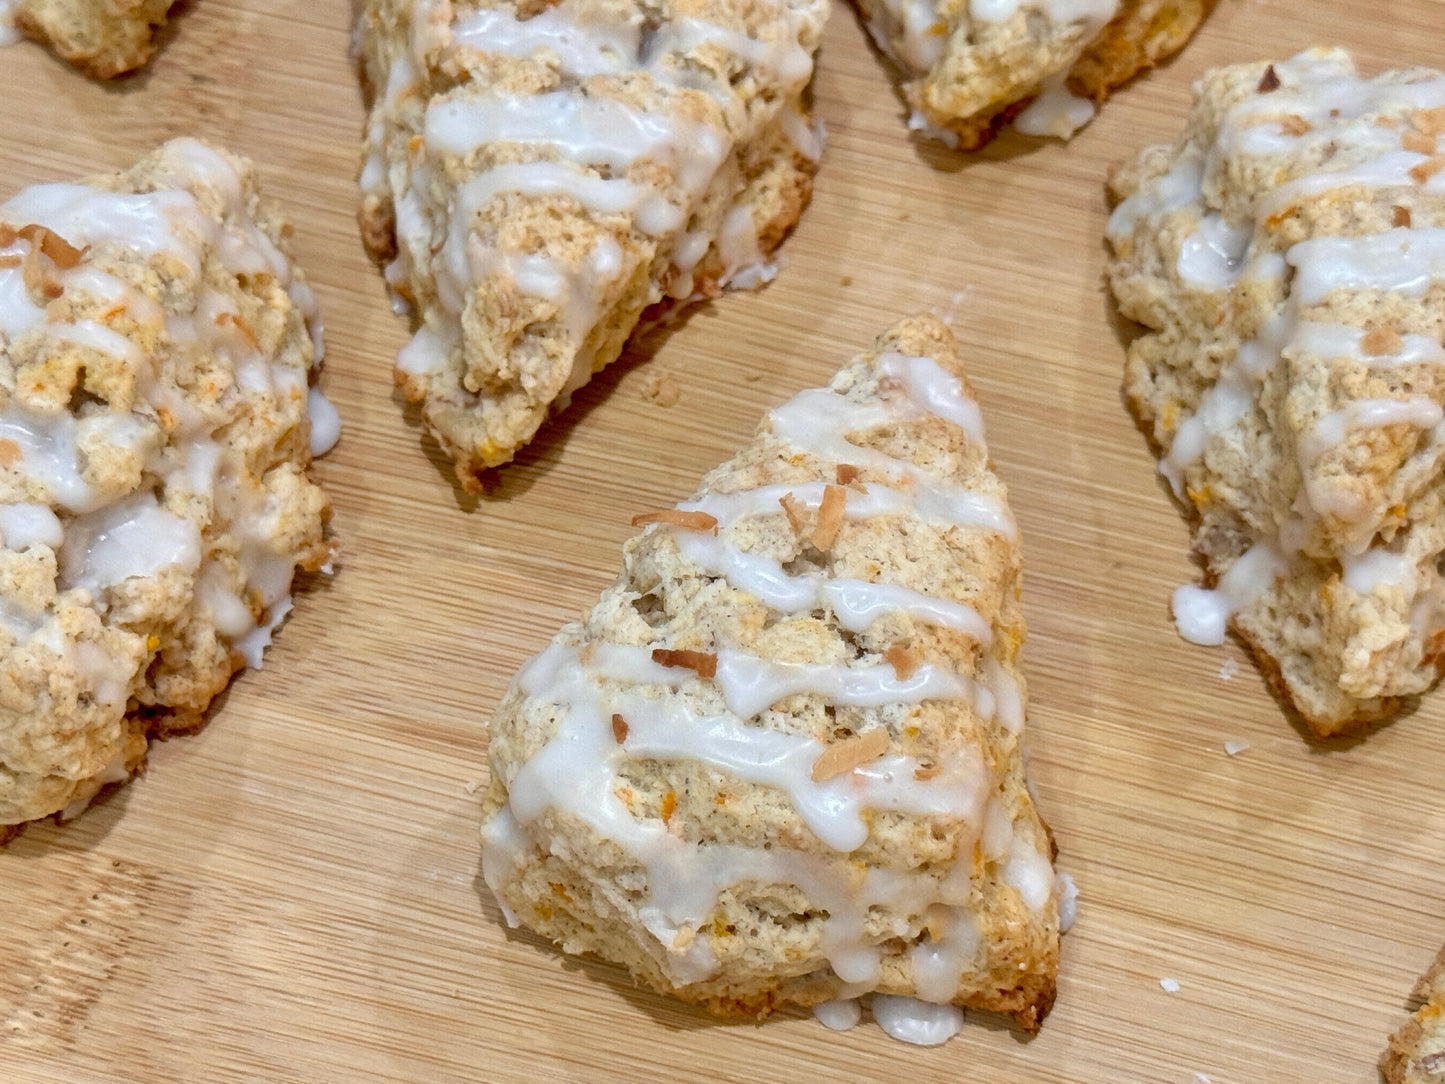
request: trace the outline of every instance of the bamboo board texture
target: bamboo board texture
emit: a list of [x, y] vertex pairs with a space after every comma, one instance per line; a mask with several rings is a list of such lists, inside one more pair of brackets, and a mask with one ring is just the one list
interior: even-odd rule
[[[1123, 337], [1102, 286], [1103, 177], [1110, 162], [1179, 130], [1193, 80], [1206, 66], [1335, 42], [1352, 48], [1367, 71], [1445, 54], [1445, 2], [1224, 0], [1179, 60], [1123, 90], [1071, 144], [1039, 144], [1009, 135], [971, 159], [910, 140], [886, 72], [847, 7], [834, 11], [821, 54], [815, 101], [830, 135], [815, 193], [772, 286], [726, 297], [635, 345], [477, 499], [465, 496], [392, 391], [389, 360], [408, 334], [362, 251], [352, 217], [363, 105], [348, 53], [353, 12], [346, 0], [199, 0], [184, 9], [151, 69], [114, 87], [92, 84], [29, 43], [0, 52], [0, 199], [25, 184], [125, 166], [164, 137], [194, 132], [251, 155], [295, 223], [295, 248], [321, 299], [329, 336], [324, 385], [345, 421], [341, 444], [315, 470], [332, 497], [343, 554], [335, 577], [304, 594], [260, 670], [241, 674], [198, 735], [154, 745], [149, 772], [66, 827], [35, 825], [0, 854], [0, 1079], [7, 1081], [593, 1081], [597, 1080], [1370, 1081], [1387, 1034], [1404, 1019], [1409, 989], [1445, 937], [1444, 691], [1362, 741], [1314, 742], [1287, 720], [1238, 643], [1199, 649], [1176, 636], [1166, 611], [1171, 588], [1194, 577], [1184, 524], [1119, 396]], [[743, 440], [766, 408], [825, 377], [899, 315], [930, 307], [953, 314], [1025, 543], [1033, 782], [1081, 895], [1079, 922], [1063, 943], [1058, 1004], [1036, 1039], [979, 1013], [943, 1048], [905, 1047], [868, 1024], [836, 1035], [798, 1011], [757, 1023], [722, 1022], [634, 987], [616, 968], [564, 957], [528, 934], [508, 934], [479, 877], [475, 787], [485, 779], [486, 720], [514, 669], [613, 580], [630, 513], [673, 503]], [[666, 376], [681, 393], [666, 407], [646, 393]]]

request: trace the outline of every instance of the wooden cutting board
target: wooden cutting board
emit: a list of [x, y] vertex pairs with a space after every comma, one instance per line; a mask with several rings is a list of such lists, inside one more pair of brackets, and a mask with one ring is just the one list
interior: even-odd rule
[[[1237, 642], [1210, 649], [1183, 643], [1167, 617], [1171, 588], [1194, 577], [1184, 525], [1119, 397], [1123, 333], [1102, 286], [1103, 177], [1110, 162], [1179, 130], [1193, 79], [1208, 66], [1331, 42], [1351, 47], [1367, 71], [1445, 55], [1445, 2], [1223, 0], [1184, 56], [1120, 93], [1073, 143], [1040, 145], [1009, 135], [971, 159], [910, 140], [886, 73], [846, 5], [835, 11], [820, 57], [816, 102], [830, 137], [812, 204], [785, 250], [783, 273], [761, 293], [726, 297], [639, 343], [477, 499], [463, 495], [392, 389], [389, 361], [408, 333], [363, 254], [353, 220], [362, 102], [348, 54], [353, 5], [343, 0], [199, 0], [186, 6], [149, 71], [112, 87], [92, 84], [28, 43], [0, 52], [0, 199], [28, 183], [124, 166], [163, 138], [193, 132], [252, 155], [295, 223], [295, 247], [324, 307], [328, 346], [325, 386], [344, 418], [343, 440], [315, 471], [332, 496], [343, 555], [335, 576], [306, 590], [259, 671], [240, 676], [199, 735], [155, 745], [146, 777], [106, 797], [70, 827], [34, 826], [0, 855], [0, 1079], [7, 1081], [593, 1081], [597, 1080], [1370, 1081], [1387, 1033], [1404, 1019], [1409, 987], [1445, 938], [1444, 691], [1362, 741], [1314, 742], [1288, 721]], [[476, 788], [485, 778], [486, 720], [513, 670], [612, 581], [630, 513], [676, 501], [747, 436], [765, 408], [824, 378], [900, 314], [929, 307], [953, 315], [1025, 543], [1033, 782], [1081, 894], [1079, 922], [1063, 943], [1058, 1006], [1035, 1039], [979, 1013], [943, 1048], [905, 1047], [868, 1025], [835, 1035], [801, 1012], [730, 1024], [638, 989], [613, 967], [566, 958], [529, 935], [508, 933], [478, 876]], [[671, 406], [647, 395], [665, 377], [681, 392]]]

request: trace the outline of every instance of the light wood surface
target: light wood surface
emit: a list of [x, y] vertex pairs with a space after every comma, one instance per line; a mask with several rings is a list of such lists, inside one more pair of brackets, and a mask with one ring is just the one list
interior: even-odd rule
[[[316, 469], [332, 497], [343, 556], [335, 577], [305, 592], [261, 669], [239, 677], [199, 735], [154, 746], [150, 771], [67, 827], [34, 826], [0, 855], [0, 1081], [583, 1081], [604, 1080], [1213, 1081], [1370, 1081], [1387, 1033], [1403, 1020], [1409, 988], [1445, 938], [1444, 692], [1364, 740], [1317, 744], [1289, 723], [1237, 642], [1209, 650], [1184, 644], [1167, 617], [1170, 590], [1193, 576], [1185, 527], [1120, 399], [1121, 335], [1102, 286], [1103, 177], [1110, 162], [1179, 130], [1193, 79], [1206, 66], [1338, 41], [1371, 69], [1445, 54], [1445, 3], [1224, 0], [1181, 59], [1126, 89], [1068, 146], [1007, 137], [972, 159], [911, 142], [887, 76], [848, 7], [835, 10], [820, 59], [816, 102], [830, 135], [815, 194], [770, 288], [722, 299], [636, 345], [478, 499], [464, 496], [391, 389], [390, 359], [407, 334], [360, 247], [352, 217], [362, 104], [350, 60], [347, 0], [198, 0], [187, 7], [149, 72], [113, 87], [91, 84], [29, 43], [0, 52], [0, 199], [27, 183], [124, 166], [164, 137], [195, 132], [252, 155], [295, 223], [295, 248], [322, 301], [329, 341], [325, 386], [344, 418], [343, 441]], [[638, 989], [612, 967], [566, 958], [530, 936], [507, 933], [478, 876], [476, 786], [485, 779], [485, 722], [513, 670], [612, 580], [630, 514], [677, 500], [743, 440], [766, 408], [825, 377], [900, 314], [929, 307], [954, 315], [1025, 544], [1033, 782], [1081, 894], [1079, 923], [1063, 942], [1058, 1005], [1034, 1040], [979, 1014], [944, 1048], [908, 1048], [868, 1025], [835, 1035], [798, 1011], [759, 1024], [721, 1022]], [[648, 398], [648, 383], [666, 374], [682, 391], [671, 407]]]

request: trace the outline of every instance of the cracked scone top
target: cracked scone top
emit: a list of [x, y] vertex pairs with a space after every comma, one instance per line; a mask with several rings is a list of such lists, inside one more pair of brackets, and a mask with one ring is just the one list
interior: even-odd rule
[[260, 664], [262, 651], [287, 611], [295, 568], [318, 568], [328, 560], [323, 492], [305, 477], [313, 440], [324, 446], [334, 434], [334, 413], [307, 384], [321, 353], [313, 295], [284, 253], [284, 222], [257, 194], [251, 164], [188, 138], [165, 144], [124, 173], [28, 187], [0, 206], [0, 636], [0, 828], [83, 805], [104, 783], [122, 781], [145, 760], [147, 733], [189, 729], [238, 667]]
[[716, 294], [722, 286], [754, 286], [775, 274], [767, 259], [806, 203], [821, 142], [803, 100], [828, 0], [565, 0], [549, 5], [427, 0], [368, 0], [361, 20], [364, 66], [375, 93], [361, 178], [363, 237], [395, 291], [415, 304], [420, 326], [396, 360], [396, 380], [420, 408], [425, 428], [454, 460], [462, 486], [475, 489], [477, 472], [508, 461], [594, 372], [615, 359], [647, 308]]
[[626, 966], [641, 981], [722, 1014], [763, 1014], [788, 1001], [810, 1006], [873, 993], [874, 1016], [895, 1032], [939, 1042], [958, 1027], [960, 1006], [1000, 1010], [1035, 1029], [1054, 998], [1060, 890], [1051, 866], [1051, 840], [1025, 785], [1022, 751], [1025, 693], [1017, 656], [1025, 633], [1017, 596], [1021, 561], [1004, 488], [991, 471], [979, 413], [944, 325], [928, 317], [902, 321], [831, 380], [772, 410], [749, 445], [706, 477], [698, 493], [626, 543], [623, 573], [582, 622], [569, 625], [520, 671], [492, 721], [482, 872], [511, 922]]
[[988, 142], [1009, 120], [1024, 134], [1068, 138], [1093, 117], [1097, 103], [1132, 76], [1180, 50], [1212, 6], [1215, 0], [857, 0], [873, 39], [903, 74], [903, 94], [912, 111], [909, 127], [964, 149], [974, 149]]
[[157, 48], [156, 33], [164, 25], [175, 0], [0, 0], [0, 44], [5, 44], [11, 29], [45, 44], [76, 67], [96, 78], [109, 79], [140, 67], [148, 61]]
[[1126, 396], [1163, 454], [1159, 468], [1195, 519], [1195, 543], [1215, 589], [1180, 588], [1173, 605], [1181, 633], [1195, 642], [1221, 642], [1227, 624], [1243, 635], [1312, 728], [1322, 736], [1387, 713], [1436, 682], [1445, 645], [1445, 589], [1438, 564], [1445, 549], [1445, 426], [1445, 173], [1445, 76], [1416, 68], [1360, 79], [1345, 52], [1317, 48], [1271, 66], [1262, 62], [1215, 69], [1202, 78], [1184, 135], [1175, 146], [1148, 147], [1111, 180], [1120, 202], [1109, 220], [1110, 280], [1121, 311], [1148, 329], [1128, 350]]

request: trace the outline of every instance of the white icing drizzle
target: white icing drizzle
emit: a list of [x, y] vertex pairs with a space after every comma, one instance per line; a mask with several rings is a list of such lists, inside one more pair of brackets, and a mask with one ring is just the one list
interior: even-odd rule
[[1285, 573], [1286, 560], [1268, 544], [1259, 542], [1241, 555], [1220, 578], [1215, 589], [1204, 589], [1194, 585], [1181, 585], [1173, 594], [1172, 609], [1178, 631], [1186, 640], [1199, 645], [1217, 645], [1223, 643], [1229, 618], [1249, 606], [1271, 588], [1276, 579]]
[[854, 997], [823, 1002], [813, 1006], [814, 1017], [828, 1029], [838, 1031], [848, 1030], [857, 1025], [861, 1018], [861, 1003]]
[[903, 996], [874, 994], [871, 1005], [874, 1020], [891, 1037], [911, 1044], [928, 1046], [942, 1044], [962, 1030], [963, 1011], [952, 1004], [938, 1004]]
[[[970, 912], [972, 862], [964, 858], [939, 877], [837, 864], [868, 840], [870, 809], [942, 816], [976, 826], [984, 854], [1027, 908], [1043, 912], [1058, 896], [1050, 865], [992, 795], [992, 768], [972, 749], [925, 765], [892, 749], [843, 773], [815, 780], [811, 774], [827, 746], [816, 737], [759, 726], [758, 716], [801, 694], [835, 707], [865, 709], [942, 699], [970, 705], [977, 716], [1017, 733], [1023, 725], [1022, 690], [1003, 665], [986, 656], [977, 682], [925, 663], [902, 678], [891, 664], [865, 657], [846, 664], [783, 663], [718, 643], [713, 677], [655, 661], [651, 645], [555, 642], [519, 670], [513, 691], [558, 720], [556, 733], [521, 765], [499, 765], [510, 800], [483, 828], [483, 877], [497, 892], [532, 846], [527, 827], [550, 810], [579, 820], [632, 856], [645, 874], [647, 896], [637, 907], [638, 922], [657, 940], [654, 954], [675, 983], [699, 983], [716, 975], [719, 965], [702, 934], [721, 891], [739, 883], [798, 885], [826, 916], [821, 933], [822, 953], [845, 986], [837, 1001], [816, 1010], [828, 1027], [850, 1027], [858, 1018], [857, 998], [879, 983], [883, 948], [865, 929], [871, 909], [884, 906], [912, 915], [929, 914], [931, 936], [907, 953], [918, 997], [886, 1000], [881, 1022], [908, 1041], [942, 1042], [962, 1015], [950, 1005], [962, 973], [976, 966], [984, 947]], [[708, 513], [718, 521], [717, 534], [657, 525], [697, 562], [788, 614], [829, 606], [845, 627], [859, 630], [892, 613], [967, 633], [986, 650], [992, 632], [974, 609], [894, 584], [787, 575], [774, 560], [750, 564], [728, 537], [758, 517], [783, 515], [778, 499], [787, 496], [813, 508], [823, 500], [824, 482], [701, 495], [679, 507]], [[838, 859], [777, 844], [768, 849], [682, 840], [657, 819], [635, 817], [618, 779], [622, 766], [633, 760], [692, 764], [782, 793], [812, 835]], [[799, 450], [818, 448], [826, 463], [859, 463], [863, 450], [842, 435], [929, 414], [950, 422], [971, 442], [984, 440], [976, 404], [961, 383], [932, 360], [889, 353], [878, 360], [885, 397], [876, 408], [852, 403], [836, 392], [804, 393], [805, 412], [786, 404], [772, 415], [771, 435]], [[929, 497], [948, 485], [896, 459], [878, 457], [891, 475], [910, 478], [911, 493], [872, 483], [847, 495], [844, 514], [851, 519], [925, 509], [959, 512], [950, 524], [992, 531], [1005, 515], [996, 501], [986, 517], [959, 493]]]

